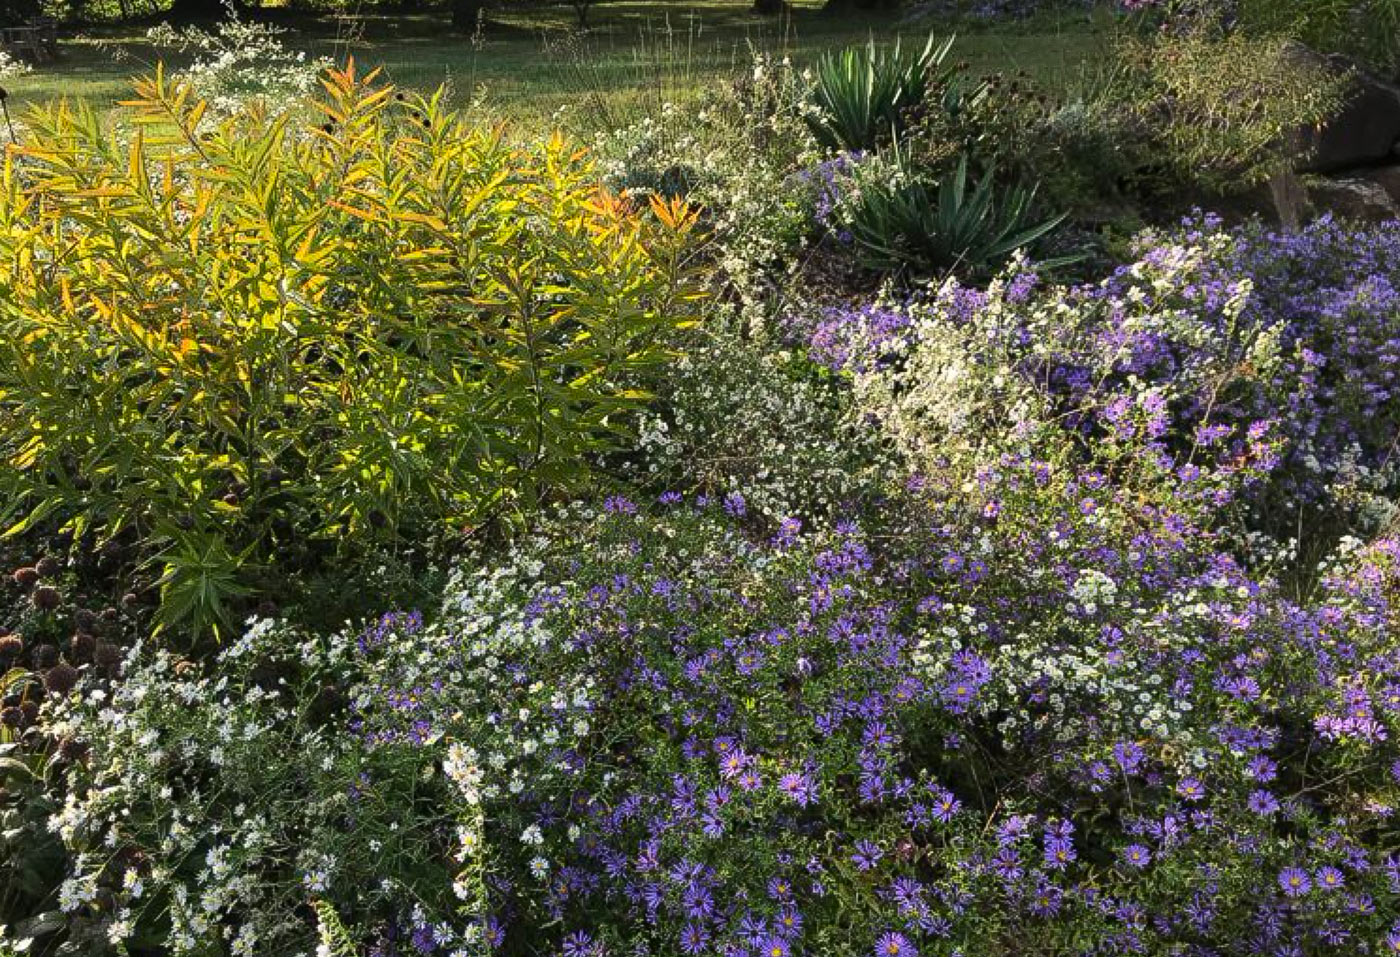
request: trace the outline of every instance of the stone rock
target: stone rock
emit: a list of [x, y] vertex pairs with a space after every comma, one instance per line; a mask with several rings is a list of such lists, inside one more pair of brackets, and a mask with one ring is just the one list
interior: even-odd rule
[[1324, 57], [1300, 45], [1295, 45], [1289, 52], [1300, 64], [1353, 74], [1355, 86], [1341, 112], [1320, 130], [1305, 130], [1298, 135], [1305, 158], [1299, 165], [1299, 172], [1330, 173], [1392, 160], [1400, 143], [1400, 86], [1359, 68], [1347, 58], [1335, 55]]
[[1352, 176], [1342, 178], [1324, 179], [1309, 185], [1308, 190], [1309, 203], [1314, 213], [1330, 212], [1339, 217], [1358, 219], [1370, 222], [1381, 222], [1400, 218], [1400, 204], [1385, 187], [1373, 179], [1360, 176]]
[[1400, 165], [1392, 165], [1356, 171], [1351, 175], [1355, 178], [1362, 179], [1376, 184], [1386, 191], [1393, 201], [1400, 205]]

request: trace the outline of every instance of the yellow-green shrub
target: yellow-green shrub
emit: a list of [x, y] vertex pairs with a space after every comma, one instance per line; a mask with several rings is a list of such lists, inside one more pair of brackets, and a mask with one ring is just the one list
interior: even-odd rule
[[1210, 30], [1164, 31], [1145, 37], [1124, 36], [1115, 47], [1116, 86], [1111, 89], [1115, 107], [1126, 107], [1125, 117], [1137, 128], [1153, 158], [1175, 181], [1228, 192], [1259, 183], [1297, 161], [1297, 133], [1324, 124], [1344, 103], [1352, 79], [1299, 58], [1285, 37], [1278, 35], [1254, 36], [1238, 32], [1219, 35]]
[[129, 527], [162, 568], [162, 617], [200, 629], [228, 621], [231, 599], [263, 580], [279, 580], [314, 548], [342, 550], [431, 521], [470, 525], [584, 478], [586, 457], [615, 443], [627, 411], [642, 401], [637, 372], [663, 358], [667, 331], [690, 320], [696, 303], [684, 263], [693, 214], [676, 204], [638, 210], [599, 189], [586, 156], [557, 137], [536, 148], [519, 148], [449, 112], [439, 96], [418, 100], [356, 75], [352, 66], [328, 74], [314, 120], [301, 111], [268, 116], [255, 107], [215, 124], [188, 89], [157, 75], [141, 84], [113, 129], [92, 113], [59, 104], [30, 116], [26, 141], [7, 155], [0, 184], [0, 485], [11, 534], [58, 523], [105, 538]]

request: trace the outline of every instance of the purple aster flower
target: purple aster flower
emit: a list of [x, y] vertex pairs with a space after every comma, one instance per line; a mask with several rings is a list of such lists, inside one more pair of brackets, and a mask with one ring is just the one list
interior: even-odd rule
[[691, 922], [686, 924], [681, 933], [680, 941], [681, 949], [686, 953], [692, 955], [699, 955], [707, 950], [710, 939], [710, 934], [708, 930], [703, 924], [696, 922]]
[[949, 823], [961, 809], [961, 803], [951, 791], [942, 790], [934, 795], [931, 816], [940, 823]]
[[1250, 759], [1248, 766], [1252, 777], [1263, 784], [1275, 779], [1277, 775], [1277, 766], [1275, 762], [1263, 755], [1256, 755]]
[[789, 904], [785, 904], [779, 910], [775, 923], [778, 933], [789, 938], [795, 937], [801, 932], [803, 925], [803, 916], [796, 906]]
[[1148, 848], [1140, 844], [1131, 844], [1123, 850], [1122, 855], [1124, 862], [1137, 869], [1145, 868], [1151, 861], [1152, 855]]
[[1072, 839], [1051, 834], [1047, 834], [1045, 839], [1044, 852], [1045, 866], [1055, 870], [1063, 870], [1077, 858], [1077, 853], [1073, 845]]
[[604, 951], [601, 945], [597, 944], [589, 934], [583, 931], [577, 931], [565, 937], [562, 944], [562, 951], [563, 957], [600, 957]]
[[783, 775], [779, 782], [779, 789], [788, 797], [800, 806], [805, 807], [816, 802], [817, 798], [817, 785], [809, 773], [803, 773], [790, 773]]
[[1276, 797], [1268, 791], [1262, 790], [1254, 790], [1247, 799], [1247, 806], [1251, 812], [1263, 816], [1270, 816], [1279, 810], [1280, 805]]
[[882, 850], [874, 843], [868, 840], [861, 840], [856, 845], [855, 850], [851, 858], [859, 871], [868, 871], [873, 869], [883, 856]]
[[719, 770], [722, 777], [729, 779], [740, 777], [753, 765], [754, 759], [740, 748], [732, 744], [722, 752], [719, 761]]
[[1021, 865], [1019, 854], [1014, 848], [1005, 847], [1000, 849], [992, 861], [993, 870], [1002, 881], [1009, 884], [1019, 880], [1023, 875], [1024, 871]]
[[874, 953], [876, 957], [917, 957], [917, 951], [906, 937], [898, 932], [890, 931], [882, 935], [877, 942]]
[[634, 515], [638, 512], [635, 504], [623, 496], [614, 495], [604, 500], [604, 510], [609, 513], [614, 514]]
[[1037, 889], [1031, 904], [1031, 912], [1038, 917], [1052, 917], [1058, 913], [1062, 905], [1063, 893], [1059, 888], [1051, 884], [1042, 882]]
[[1125, 774], [1133, 774], [1140, 768], [1145, 759], [1145, 754], [1141, 746], [1134, 742], [1125, 742], [1115, 745], [1114, 750], [1115, 759]]
[[1339, 869], [1333, 866], [1322, 866], [1315, 874], [1315, 885], [1319, 890], [1328, 891], [1340, 889], [1344, 884], [1344, 875]]
[[1307, 873], [1300, 868], [1288, 867], [1281, 871], [1278, 878], [1278, 883], [1288, 897], [1296, 897], [1307, 893], [1311, 888], [1311, 882]]
[[1201, 781], [1195, 777], [1186, 777], [1179, 782], [1176, 789], [1178, 794], [1187, 801], [1199, 801], [1205, 796], [1205, 790]]
[[781, 936], [773, 935], [766, 938], [758, 950], [760, 957], [790, 957], [790, 946], [788, 941]]
[[746, 503], [743, 495], [736, 491], [725, 496], [724, 501], [724, 508], [727, 513], [734, 517], [744, 517], [746, 513]]

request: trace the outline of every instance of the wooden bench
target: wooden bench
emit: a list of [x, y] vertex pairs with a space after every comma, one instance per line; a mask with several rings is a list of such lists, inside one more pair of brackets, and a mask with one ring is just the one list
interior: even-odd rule
[[37, 63], [57, 57], [58, 51], [58, 33], [56, 20], [33, 21], [26, 25], [0, 28], [0, 49], [14, 57]]

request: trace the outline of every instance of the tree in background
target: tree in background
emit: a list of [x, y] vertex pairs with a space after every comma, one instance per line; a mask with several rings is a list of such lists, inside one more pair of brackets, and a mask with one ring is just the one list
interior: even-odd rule
[[834, 14], [843, 14], [855, 11], [893, 11], [900, 6], [899, 0], [826, 0], [822, 9], [823, 13]]
[[20, 25], [41, 15], [39, 0], [0, 0], [0, 26]]

